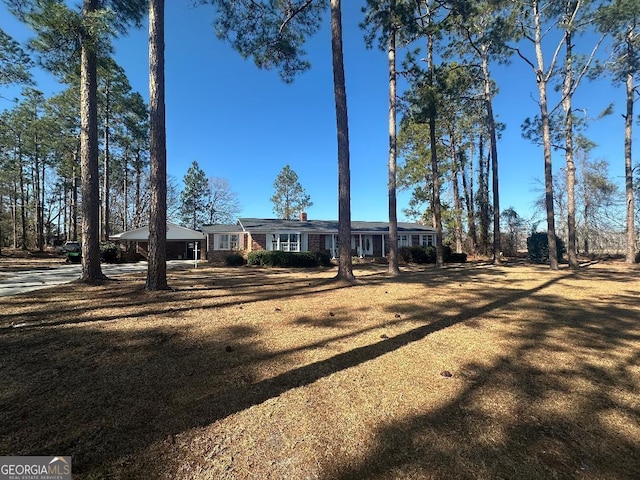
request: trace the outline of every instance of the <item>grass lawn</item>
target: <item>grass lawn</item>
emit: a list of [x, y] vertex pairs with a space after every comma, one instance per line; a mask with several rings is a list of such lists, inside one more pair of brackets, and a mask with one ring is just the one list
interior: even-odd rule
[[575, 272], [551, 272], [546, 266], [469, 264], [443, 268], [405, 267], [402, 277], [388, 278], [385, 267], [372, 265], [355, 266], [360, 283], [354, 287], [332, 281], [335, 270], [299, 270], [208, 267], [168, 272], [172, 291], [147, 293], [142, 276], [121, 277], [102, 286], [73, 285], [0, 299], [0, 455], [73, 455], [74, 479], [553, 479], [640, 479], [640, 269], [613, 263], [594, 264]]

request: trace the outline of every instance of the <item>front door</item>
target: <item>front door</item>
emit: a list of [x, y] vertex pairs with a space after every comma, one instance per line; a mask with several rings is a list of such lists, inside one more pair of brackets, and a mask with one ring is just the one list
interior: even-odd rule
[[373, 254], [373, 245], [372, 236], [370, 235], [364, 235], [362, 239], [362, 248], [364, 256], [372, 256]]

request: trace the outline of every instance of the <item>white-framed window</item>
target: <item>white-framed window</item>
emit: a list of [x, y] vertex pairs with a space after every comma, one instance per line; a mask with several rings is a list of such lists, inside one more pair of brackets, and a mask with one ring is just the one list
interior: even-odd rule
[[240, 234], [218, 234], [218, 250], [238, 250], [240, 247]]
[[276, 251], [278, 250], [288, 252], [301, 252], [301, 234], [296, 232], [297, 233], [286, 232], [280, 232], [271, 234], [271, 250]]
[[433, 235], [429, 234], [421, 234], [420, 237], [420, 245], [423, 247], [431, 246], [435, 245], [435, 240]]
[[406, 234], [399, 234], [398, 237], [398, 246], [401, 247], [407, 247], [411, 246], [411, 244], [410, 235]]

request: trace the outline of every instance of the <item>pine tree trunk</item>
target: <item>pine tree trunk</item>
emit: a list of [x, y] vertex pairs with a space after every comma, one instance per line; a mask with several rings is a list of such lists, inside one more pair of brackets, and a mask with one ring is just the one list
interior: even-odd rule
[[141, 193], [141, 189], [142, 173], [141, 168], [142, 162], [140, 156], [140, 150], [138, 149], [136, 153], [135, 178], [135, 192], [134, 205], [133, 228], [138, 228], [141, 226], [140, 221], [140, 217], [142, 210]]
[[467, 168], [465, 164], [461, 165], [462, 181], [465, 202], [467, 213], [468, 235], [468, 241], [470, 244], [468, 246], [470, 253], [475, 254], [477, 245], [476, 220], [473, 189], [473, 155], [470, 155], [469, 162], [469, 168], [470, 170], [469, 179], [467, 179]]
[[390, 0], [389, 6], [390, 14], [390, 26], [388, 52], [389, 72], [389, 144], [388, 177], [389, 221], [389, 234], [388, 271], [390, 275], [395, 276], [400, 273], [398, 262], [398, 236], [397, 213], [397, 132], [396, 119], [397, 115], [396, 100], [397, 93], [396, 52], [395, 0]]
[[46, 158], [43, 158], [41, 165], [41, 169], [40, 173], [41, 177], [40, 183], [41, 187], [40, 200], [40, 205], [41, 205], [39, 222], [41, 226], [40, 234], [41, 234], [40, 240], [41, 250], [39, 251], [43, 251], [47, 241], [49, 230], [45, 231], [45, 210], [44, 206], [46, 205], [45, 196], [46, 190], [45, 186], [46, 170]]
[[18, 245], [18, 218], [17, 214], [18, 192], [17, 183], [14, 179], [13, 186], [12, 213], [12, 227], [13, 249], [17, 249]]
[[[625, 156], [625, 180], [626, 212], [626, 253], [625, 262], [630, 264], [635, 262], [635, 256], [636, 252], [635, 243], [636, 242], [634, 216], [635, 211], [633, 181], [632, 152], [633, 105], [634, 104], [635, 92], [633, 83], [634, 77], [630, 67], [626, 77], [626, 105], [625, 128], [624, 154]], [[635, 53], [633, 50], [634, 33], [631, 27], [627, 34], [627, 58], [631, 59], [635, 58]]]
[[444, 266], [443, 253], [443, 242], [440, 191], [440, 183], [438, 167], [437, 148], [436, 125], [437, 106], [435, 97], [433, 47], [434, 40], [432, 32], [427, 37], [427, 66], [429, 86], [431, 90], [429, 110], [429, 123], [430, 145], [431, 164], [432, 186], [432, 206], [434, 225], [436, 232], [436, 262], [435, 266], [438, 268]]
[[123, 206], [122, 221], [121, 225], [122, 227], [122, 231], [127, 231], [128, 225], [128, 215], [129, 205], [127, 192], [129, 187], [128, 168], [128, 147], [125, 155], [123, 177], [122, 191], [123, 201]]
[[338, 201], [339, 212], [338, 224], [339, 254], [337, 279], [353, 282], [355, 278], [352, 269], [351, 246], [350, 178], [349, 136], [348, 127], [348, 116], [343, 54], [341, 10], [341, 0], [331, 0], [331, 22], [332, 56], [337, 132], [338, 156]]
[[490, 214], [488, 178], [489, 172], [489, 160], [484, 153], [484, 139], [481, 134], [479, 141], [479, 159], [478, 164], [479, 168], [478, 177], [478, 191], [477, 200], [479, 205], [480, 223], [480, 234], [479, 245], [481, 253], [485, 256], [489, 251], [489, 236]]
[[45, 249], [42, 241], [43, 237], [43, 226], [41, 222], [42, 214], [44, 205], [41, 201], [40, 167], [41, 163], [38, 140], [37, 128], [37, 109], [34, 113], [33, 121], [36, 125], [36, 131], [33, 137], [33, 162], [32, 171], [33, 197], [33, 201], [35, 208], [35, 225], [36, 247], [41, 252]]
[[69, 231], [71, 234], [71, 241], [78, 241], [78, 224], [77, 220], [78, 214], [78, 181], [77, 172], [75, 164], [76, 159], [74, 154], [74, 164], [72, 172], [71, 200], [70, 213], [70, 218]]
[[488, 65], [487, 49], [483, 47], [482, 66], [484, 85], [484, 100], [486, 112], [486, 121], [490, 136], [491, 167], [492, 175], [493, 224], [493, 246], [492, 251], [494, 264], [499, 264], [501, 256], [500, 227], [499, 185], [498, 156], [496, 127], [492, 104], [491, 81]]
[[164, 0], [151, 0], [149, 4], [149, 55], [150, 77], [149, 83], [150, 93], [150, 171], [151, 195], [149, 233], [148, 266], [146, 289], [151, 291], [168, 289], [166, 273], [166, 197], [167, 193], [166, 164], [165, 88], [164, 75]]
[[[81, 60], [81, 91], [80, 95], [81, 131], [81, 146], [80, 150], [81, 162], [82, 220], [82, 270], [80, 280], [87, 282], [101, 280], [105, 278], [101, 271], [99, 241], [100, 206], [99, 198], [98, 151], [97, 83], [97, 57], [95, 44], [96, 40], [92, 38], [84, 38], [82, 43]], [[89, 18], [99, 6], [99, 2], [95, 0], [83, 0], [83, 18], [85, 22], [93, 21]]]
[[547, 233], [549, 256], [549, 265], [552, 270], [558, 270], [558, 265], [554, 209], [553, 181], [552, 166], [550, 122], [548, 111], [547, 92], [547, 79], [545, 78], [541, 36], [541, 14], [539, 10], [539, 1], [533, 1], [534, 13], [534, 20], [536, 24], [535, 43], [536, 56], [538, 65], [536, 73], [536, 77], [539, 95], [539, 101], [542, 126], [542, 134], [544, 157], [545, 201], [547, 221]]
[[572, 36], [570, 31], [567, 31], [565, 37], [566, 54], [565, 65], [565, 71], [563, 87], [563, 99], [562, 103], [565, 116], [565, 152], [567, 183], [567, 222], [568, 232], [567, 253], [570, 270], [578, 268], [575, 202], [576, 168], [574, 158], [573, 135], [572, 90], [573, 86], [572, 55]]
[[461, 253], [463, 249], [462, 245], [463, 239], [462, 216], [462, 205], [459, 187], [458, 175], [460, 168], [458, 161], [458, 155], [456, 139], [454, 130], [450, 132], [451, 154], [452, 163], [451, 174], [451, 180], [453, 196], [454, 216], [455, 234], [456, 252]]
[[109, 240], [110, 232], [110, 86], [109, 81], [107, 78], [105, 89], [104, 138], [103, 178], [103, 228], [102, 235], [105, 242]]
[[545, 200], [547, 223], [547, 232], [549, 256], [549, 265], [552, 270], [556, 270], [559, 268], [557, 254], [557, 249], [555, 228], [554, 205], [551, 147], [551, 140], [549, 118], [547, 109], [546, 88], [546, 81], [539, 81], [538, 85], [540, 97], [540, 104], [543, 134], [544, 164], [545, 192]]
[[21, 140], [19, 138], [18, 154], [17, 159], [19, 167], [20, 190], [21, 210], [21, 250], [28, 250], [27, 237], [27, 219], [26, 212], [27, 196], [25, 184], [24, 171], [22, 156]]

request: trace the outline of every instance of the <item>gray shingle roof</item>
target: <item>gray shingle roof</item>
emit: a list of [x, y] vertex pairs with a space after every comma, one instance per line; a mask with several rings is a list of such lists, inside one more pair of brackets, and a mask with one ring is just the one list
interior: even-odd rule
[[[270, 219], [252, 218], [240, 218], [237, 225], [210, 225], [203, 228], [204, 232], [215, 233], [236, 232], [240, 231], [255, 232], [291, 231], [323, 233], [337, 233], [338, 229], [338, 221], [334, 220], [309, 220], [305, 221], [297, 220]], [[388, 232], [388, 222], [352, 221], [352, 233], [384, 233]], [[435, 229], [416, 223], [398, 222], [398, 231], [402, 233], [435, 233]]]

